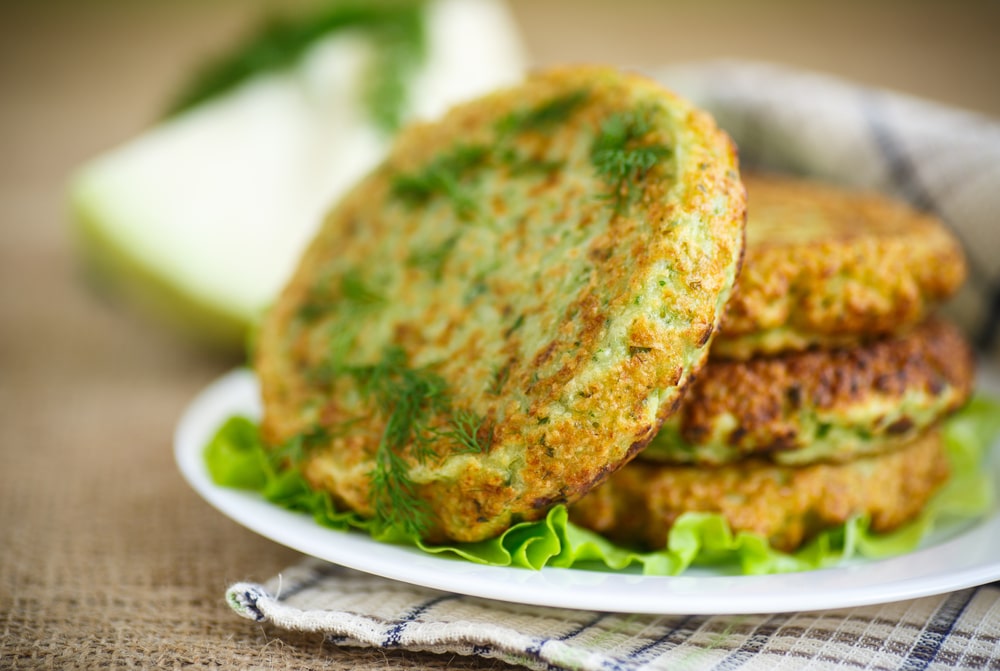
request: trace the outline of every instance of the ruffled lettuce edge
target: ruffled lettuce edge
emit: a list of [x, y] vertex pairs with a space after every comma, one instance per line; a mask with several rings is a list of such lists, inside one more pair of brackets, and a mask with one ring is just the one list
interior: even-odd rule
[[913, 551], [936, 530], [982, 518], [993, 507], [995, 481], [984, 464], [1000, 429], [1000, 402], [979, 394], [943, 424], [943, 435], [951, 467], [951, 477], [915, 520], [890, 533], [874, 534], [866, 517], [860, 515], [821, 533], [794, 553], [779, 552], [758, 534], [734, 531], [719, 513], [690, 512], [679, 517], [670, 531], [665, 549], [642, 553], [618, 546], [597, 534], [571, 523], [565, 506], [554, 506], [543, 520], [516, 524], [494, 539], [473, 543], [430, 545], [399, 530], [336, 508], [329, 494], [311, 489], [298, 471], [281, 467], [265, 447], [254, 420], [238, 416], [229, 418], [211, 438], [204, 451], [205, 464], [215, 485], [257, 492], [268, 501], [283, 508], [311, 515], [318, 524], [333, 529], [368, 533], [377, 541], [415, 545], [425, 552], [487, 565], [533, 569], [551, 567], [640, 572], [646, 575], [675, 576], [694, 566], [709, 566], [724, 573], [767, 574], [813, 570], [834, 566], [853, 558], [877, 559]]

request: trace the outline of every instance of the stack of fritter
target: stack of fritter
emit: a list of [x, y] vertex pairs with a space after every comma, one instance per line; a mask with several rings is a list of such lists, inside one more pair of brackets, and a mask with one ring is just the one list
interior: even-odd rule
[[[336, 205], [261, 329], [256, 360], [264, 400], [263, 436], [313, 487], [330, 492], [335, 505], [427, 542], [476, 541], [494, 537], [519, 521], [541, 519], [554, 505], [569, 504], [573, 520], [621, 542], [662, 548], [672, 523], [686, 511], [722, 512], [734, 529], [757, 532], [779, 549], [795, 549], [816, 532], [865, 513], [876, 531], [890, 530], [915, 516], [948, 475], [948, 463], [936, 425], [970, 395], [971, 353], [956, 329], [929, 316], [965, 279], [962, 250], [939, 221], [884, 198], [772, 177], [739, 178], [733, 145], [710, 118], [648, 80], [602, 68], [568, 68], [535, 75], [521, 85], [460, 106], [437, 122], [403, 131], [385, 162]], [[742, 275], [736, 280], [743, 246], [747, 191], [751, 205]]]
[[948, 476], [948, 464], [937, 423], [969, 397], [973, 374], [971, 351], [956, 328], [930, 315], [934, 307], [958, 289], [966, 273], [961, 247], [937, 219], [885, 198], [777, 176], [744, 175], [750, 201], [745, 264], [706, 366], [674, 415], [643, 454], [570, 509], [572, 520], [620, 542], [661, 549], [675, 520], [686, 511], [721, 512], [734, 530], [760, 533], [777, 549], [794, 550], [818, 532], [861, 514], [869, 515], [874, 531], [889, 531], [914, 518]]

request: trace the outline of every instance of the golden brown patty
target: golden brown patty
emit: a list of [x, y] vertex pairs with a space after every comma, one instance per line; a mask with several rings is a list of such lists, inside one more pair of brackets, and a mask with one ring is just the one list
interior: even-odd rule
[[750, 460], [718, 468], [669, 466], [634, 460], [570, 509], [570, 520], [621, 543], [655, 549], [664, 548], [669, 529], [680, 515], [689, 511], [722, 513], [734, 531], [749, 531], [765, 537], [774, 548], [790, 552], [819, 531], [840, 524], [857, 515], [870, 515], [873, 531], [887, 532], [914, 518], [947, 477], [949, 468], [939, 430], [933, 429], [902, 447], [887, 453], [840, 464], [818, 464], [802, 467], [788, 467]]
[[972, 353], [958, 329], [942, 321], [932, 319], [906, 334], [844, 349], [811, 351], [740, 361], [710, 361], [686, 394], [681, 407], [641, 455], [645, 459], [682, 463], [721, 464], [752, 455], [787, 464], [850, 460], [856, 456], [885, 450], [914, 437], [968, 400], [974, 376]]
[[265, 405], [263, 432], [270, 444], [301, 448], [303, 473], [314, 486], [330, 490], [338, 503], [434, 540], [476, 541], [500, 533], [516, 520], [541, 518], [554, 504], [575, 501], [647, 444], [704, 358], [737, 272], [742, 250], [745, 201], [732, 144], [710, 118], [648, 80], [606, 69], [573, 68], [536, 75], [521, 86], [460, 106], [438, 123], [415, 126], [402, 133], [386, 161], [333, 209], [290, 283], [262, 325], [256, 359]]
[[711, 353], [713, 357], [748, 358], [754, 354], [803, 349], [814, 344], [833, 345], [856, 341], [857, 337], [891, 333], [923, 321], [932, 306], [951, 295], [965, 279], [965, 262], [960, 246], [939, 220], [879, 194], [858, 192], [787, 177], [755, 174], [743, 175], [749, 198], [746, 259], [743, 269]]

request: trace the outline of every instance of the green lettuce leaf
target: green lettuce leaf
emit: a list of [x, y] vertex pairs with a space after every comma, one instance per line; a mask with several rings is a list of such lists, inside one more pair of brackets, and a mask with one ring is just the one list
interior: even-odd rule
[[652, 552], [638, 552], [616, 545], [599, 535], [570, 523], [566, 506], [555, 506], [542, 521], [518, 523], [496, 538], [476, 543], [429, 545], [399, 530], [336, 508], [329, 494], [312, 490], [297, 470], [286, 468], [287, 454], [266, 450], [254, 421], [244, 417], [229, 418], [205, 447], [204, 457], [210, 476], [217, 485], [255, 491], [269, 501], [284, 508], [310, 514], [319, 525], [340, 530], [360, 530], [383, 542], [413, 544], [427, 552], [493, 566], [510, 566], [537, 570], [546, 566], [598, 570], [628, 570], [650, 575], [678, 575], [692, 566], [709, 566], [724, 573], [765, 574], [812, 570], [832, 566], [854, 557], [880, 558], [912, 551], [938, 527], [975, 519], [990, 510], [994, 499], [993, 480], [983, 465], [990, 447], [1000, 431], [1000, 402], [978, 395], [944, 424], [944, 437], [953, 475], [914, 521], [889, 534], [872, 533], [868, 519], [860, 516], [820, 534], [795, 553], [783, 553], [773, 549], [761, 535], [732, 531], [725, 519], [717, 513], [685, 513], [671, 528], [666, 548]]

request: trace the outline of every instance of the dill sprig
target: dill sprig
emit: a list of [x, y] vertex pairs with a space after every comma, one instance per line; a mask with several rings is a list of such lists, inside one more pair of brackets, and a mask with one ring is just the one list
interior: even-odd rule
[[444, 266], [459, 240], [459, 236], [456, 232], [438, 244], [416, 249], [406, 258], [406, 263], [409, 267], [423, 269], [435, 282], [442, 279]]
[[314, 15], [299, 17], [270, 17], [230, 51], [205, 64], [181, 90], [169, 107], [166, 116], [173, 116], [227, 92], [258, 75], [291, 67], [320, 39], [336, 31], [358, 28], [371, 36], [377, 48], [375, 65], [366, 79], [368, 86], [366, 101], [373, 117], [382, 128], [391, 131], [398, 127], [406, 101], [412, 72], [422, 60], [425, 52], [425, 32], [423, 22], [422, 3], [416, 0], [389, 2], [365, 2], [361, 0], [351, 0], [344, 2], [328, 3], [324, 10]]
[[641, 195], [641, 183], [652, 168], [662, 159], [670, 154], [671, 150], [667, 145], [643, 143], [654, 127], [655, 108], [647, 105], [634, 109], [616, 113], [604, 120], [592, 145], [590, 155], [591, 161], [597, 173], [610, 187], [611, 191], [607, 198], [612, 201], [616, 215], [625, 212]]
[[363, 306], [368, 307], [381, 305], [386, 303], [386, 298], [368, 285], [357, 268], [351, 268], [341, 277], [340, 292], [343, 300], [355, 306]]
[[492, 371], [491, 380], [486, 392], [495, 396], [499, 395], [510, 377], [511, 369], [511, 364], [508, 363], [500, 367], [494, 367]]
[[270, 453], [274, 465], [285, 467], [290, 466], [294, 467], [302, 462], [310, 451], [324, 445], [329, 439], [331, 435], [326, 427], [319, 425], [314, 425], [303, 431], [296, 434], [291, 438], [273, 449]]
[[511, 143], [512, 138], [520, 133], [531, 131], [544, 132], [569, 118], [588, 99], [589, 91], [577, 90], [564, 95], [555, 97], [536, 106], [512, 112], [496, 123], [497, 138], [492, 146], [459, 143], [430, 161], [419, 170], [396, 175], [391, 186], [391, 196], [412, 207], [425, 206], [435, 197], [443, 197], [450, 201], [459, 218], [467, 222], [477, 215], [477, 202], [473, 187], [474, 180], [480, 170], [490, 166], [504, 166], [514, 175], [549, 174], [563, 167], [564, 162], [523, 156]]
[[459, 219], [468, 220], [475, 215], [477, 208], [475, 199], [469, 191], [469, 180], [479, 168], [487, 164], [489, 157], [489, 148], [481, 145], [458, 144], [448, 151], [431, 160], [428, 164], [418, 171], [396, 175], [392, 182], [391, 192], [393, 196], [410, 206], [423, 206], [436, 196], [444, 196], [451, 202]]
[[371, 473], [372, 498], [376, 519], [390, 526], [394, 526], [410, 537], [422, 537], [430, 524], [430, 513], [425, 502], [419, 498], [416, 484], [410, 479], [407, 464], [399, 452], [389, 447], [383, 442], [379, 446], [375, 456], [375, 466]]
[[341, 276], [315, 284], [297, 310], [297, 318], [307, 322], [312, 322], [329, 313], [335, 308], [340, 312], [347, 312], [353, 317], [359, 313], [386, 304], [386, 298], [371, 287], [357, 268], [349, 268]]
[[421, 537], [429, 526], [431, 517], [426, 502], [420, 498], [417, 485], [410, 477], [409, 458], [422, 465], [439, 455], [434, 446], [444, 440], [457, 446], [457, 453], [483, 453], [489, 450], [493, 440], [493, 428], [483, 417], [468, 409], [454, 410], [446, 382], [429, 367], [412, 368], [402, 347], [392, 345], [385, 348], [378, 362], [366, 365], [339, 365], [337, 373], [352, 378], [362, 398], [373, 405], [385, 423], [374, 456], [374, 466], [369, 475], [371, 479], [371, 498], [376, 518], [386, 524], [398, 528], [410, 537]]
[[374, 364], [359, 366], [344, 366], [341, 372], [353, 378], [363, 398], [374, 403], [386, 423], [376, 451], [374, 468], [370, 474], [372, 485], [372, 500], [376, 517], [399, 528], [409, 535], [421, 536], [428, 526], [429, 514], [426, 504], [418, 497], [416, 485], [411, 481], [405, 456], [408, 452], [421, 465], [434, 456], [432, 441], [435, 437], [428, 424], [434, 417], [450, 409], [446, 382], [429, 368], [409, 368], [406, 352], [398, 346], [389, 346], [383, 351], [382, 358]]
[[481, 454], [487, 452], [493, 441], [493, 426], [488, 424], [485, 418], [471, 410], [462, 408], [454, 412], [450, 418], [448, 428], [437, 432], [441, 436], [451, 440], [461, 448], [460, 452]]
[[384, 130], [391, 132], [400, 129], [409, 95], [409, 84], [415, 72], [424, 59], [427, 47], [422, 13], [417, 5], [397, 9], [392, 20], [380, 22], [372, 31], [376, 47], [376, 56], [366, 81], [365, 101], [372, 116], [378, 126]]
[[503, 135], [514, 134], [533, 131], [539, 132], [546, 131], [564, 122], [584, 104], [589, 96], [589, 91], [585, 89], [580, 89], [553, 98], [533, 107], [515, 111], [502, 118], [497, 125], [497, 130]]
[[566, 162], [559, 160], [548, 160], [525, 156], [509, 143], [517, 135], [529, 132], [546, 132], [566, 121], [585, 103], [590, 93], [585, 89], [580, 89], [547, 100], [533, 107], [513, 111], [502, 118], [496, 125], [500, 148], [497, 153], [498, 162], [507, 168], [512, 175], [550, 174], [562, 168]]

